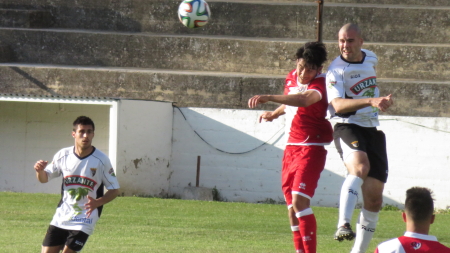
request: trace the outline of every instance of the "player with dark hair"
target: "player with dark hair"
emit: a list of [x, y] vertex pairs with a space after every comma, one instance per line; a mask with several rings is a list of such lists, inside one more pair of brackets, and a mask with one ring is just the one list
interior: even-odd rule
[[[49, 165], [47, 161], [38, 160], [34, 166], [37, 178], [42, 183], [46, 183], [51, 179], [63, 176], [61, 199], [48, 229], [42, 245], [42, 253], [57, 253], [61, 251], [64, 253], [73, 253], [81, 250], [94, 229], [94, 227], [102, 212], [103, 205], [108, 203], [119, 195], [119, 185], [109, 159], [104, 153], [92, 146], [92, 141], [94, 134], [95, 127], [93, 122], [90, 118], [83, 116], [79, 116], [73, 123], [73, 129], [72, 136], [76, 142], [74, 146], [62, 149], [54, 156], [53, 160]], [[105, 193], [103, 191], [105, 186], [109, 190]]]
[[254, 108], [259, 104], [271, 101], [282, 105], [272, 112], [267, 111], [260, 115], [259, 120], [271, 121], [286, 113], [286, 127], [287, 141], [282, 164], [282, 188], [288, 208], [288, 214], [293, 234], [294, 245], [297, 253], [315, 253], [317, 246], [316, 232], [317, 228], [316, 220], [310, 205], [310, 200], [313, 196], [321, 173], [325, 165], [327, 151], [324, 147], [332, 142], [332, 126], [325, 118], [328, 105], [325, 82], [325, 75], [320, 73], [327, 58], [327, 52], [324, 44], [319, 42], [308, 42], [296, 52], [297, 62], [297, 67], [286, 76], [284, 95], [257, 95], [249, 99], [248, 103], [250, 108]]
[[406, 224], [406, 232], [403, 236], [381, 243], [374, 252], [377, 253], [408, 253], [412, 252], [417, 253], [431, 252], [436, 253], [450, 253], [450, 248], [447, 247], [438, 242], [435, 236], [428, 235], [430, 226], [434, 221], [435, 217], [434, 213], [434, 206], [431, 189], [419, 187], [412, 187], [406, 191], [405, 211], [401, 214], [403, 219]]
[[357, 223], [356, 241], [351, 253], [362, 253], [366, 251], [369, 243], [373, 236], [378, 219], [378, 213], [382, 205], [382, 194], [388, 175], [388, 164], [386, 148], [386, 142], [384, 133], [376, 128], [379, 124], [378, 117], [379, 111], [385, 111], [394, 103], [390, 95], [382, 98], [377, 85], [375, 67], [378, 61], [377, 57], [373, 52], [361, 48], [363, 43], [361, 32], [358, 26], [354, 24], [346, 24], [339, 30], [339, 46], [340, 54], [329, 66], [326, 79], [328, 100], [330, 105], [330, 113], [332, 118], [336, 118], [338, 122], [334, 125], [334, 141], [337, 149], [349, 173], [342, 186], [340, 196], [338, 229], [334, 237], [338, 241], [354, 239], [355, 235], [351, 228], [350, 223], [360, 190], [362, 190], [364, 204]]

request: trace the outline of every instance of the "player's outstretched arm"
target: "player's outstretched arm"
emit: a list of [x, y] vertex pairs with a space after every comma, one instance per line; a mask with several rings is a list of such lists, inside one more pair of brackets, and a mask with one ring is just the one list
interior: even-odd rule
[[258, 104], [262, 104], [270, 101], [281, 104], [298, 107], [306, 107], [320, 101], [321, 95], [317, 92], [313, 90], [309, 90], [300, 94], [282, 95], [257, 95], [249, 99], [248, 104], [250, 108], [255, 108]]
[[385, 97], [372, 98], [352, 99], [337, 98], [333, 99], [330, 103], [334, 108], [337, 113], [344, 113], [353, 112], [366, 107], [370, 106], [378, 108], [382, 111], [387, 111], [388, 108], [393, 105], [393, 99], [391, 94]]
[[262, 113], [259, 117], [259, 123], [263, 122], [261, 121], [263, 120], [266, 122], [271, 122], [275, 119], [276, 119], [280, 116], [285, 114], [285, 105], [280, 105], [278, 108], [273, 111], [266, 111]]
[[39, 182], [43, 183], [47, 183], [48, 181], [48, 176], [46, 172], [44, 170], [46, 167], [48, 163], [47, 161], [40, 160], [35, 163], [34, 168], [36, 172], [36, 176]]
[[88, 195], [88, 201], [85, 205], [85, 209], [87, 209], [87, 218], [89, 218], [93, 211], [97, 208], [108, 203], [116, 198], [120, 193], [119, 189], [111, 189], [106, 192], [103, 197], [96, 199], [93, 198]]

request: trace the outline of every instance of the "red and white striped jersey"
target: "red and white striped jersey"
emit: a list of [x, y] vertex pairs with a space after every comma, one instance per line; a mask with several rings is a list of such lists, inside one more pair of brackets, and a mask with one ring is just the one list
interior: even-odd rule
[[438, 242], [436, 237], [434, 236], [416, 233], [411, 232], [407, 232], [402, 236], [382, 243], [376, 248], [375, 253], [423, 253], [427, 252], [432, 253], [450, 253], [450, 248], [449, 248]]

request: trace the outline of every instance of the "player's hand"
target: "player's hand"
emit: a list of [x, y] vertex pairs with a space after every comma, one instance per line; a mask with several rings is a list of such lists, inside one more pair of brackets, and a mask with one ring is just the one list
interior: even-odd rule
[[275, 119], [279, 117], [277, 117], [272, 113], [274, 112], [267, 111], [265, 112], [263, 112], [259, 117], [259, 123], [261, 123], [263, 119], [266, 122], [271, 122]]
[[36, 162], [34, 166], [35, 171], [37, 172], [41, 171], [45, 169], [48, 163], [48, 161], [47, 161], [40, 160]]
[[384, 112], [388, 110], [388, 108], [394, 104], [394, 102], [391, 94], [387, 95], [389, 96], [383, 97], [379, 97], [376, 101], [376, 107], [380, 109], [380, 110]]
[[248, 104], [249, 108], [254, 108], [259, 104], [260, 104], [264, 103], [269, 102], [266, 95], [255, 95], [255, 96], [249, 99]]
[[88, 201], [84, 206], [87, 211], [86, 214], [87, 214], [87, 218], [89, 218], [93, 211], [101, 205], [98, 200], [91, 197], [92, 196], [87, 195]]

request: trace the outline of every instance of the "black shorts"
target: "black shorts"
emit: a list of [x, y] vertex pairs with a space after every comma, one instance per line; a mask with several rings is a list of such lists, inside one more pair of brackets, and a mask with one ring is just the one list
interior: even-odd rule
[[51, 224], [48, 228], [46, 235], [42, 244], [42, 246], [61, 246], [66, 245], [72, 250], [77, 251], [81, 251], [88, 239], [89, 235], [81, 231], [75, 230], [70, 230], [62, 229]]
[[334, 134], [333, 132], [335, 146], [341, 157], [344, 161], [347, 155], [355, 151], [362, 151], [366, 153], [368, 157], [370, 165], [368, 176], [379, 180], [386, 183], [388, 175], [388, 165], [385, 134], [374, 127], [362, 127], [355, 124], [337, 123], [334, 127]]

